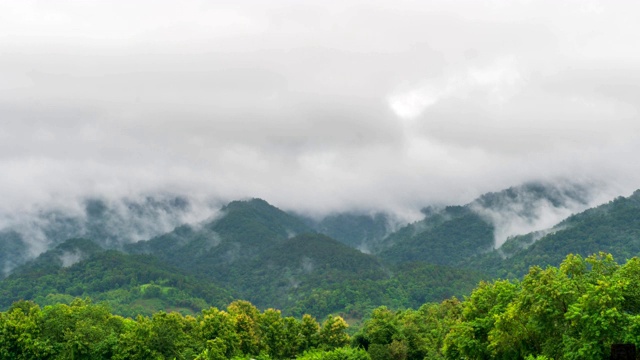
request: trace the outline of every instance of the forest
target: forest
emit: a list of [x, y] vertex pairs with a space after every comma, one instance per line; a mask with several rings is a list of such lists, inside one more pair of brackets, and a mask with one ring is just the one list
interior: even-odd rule
[[426, 303], [416, 309], [390, 309], [383, 306], [375, 309], [353, 330], [341, 316], [329, 315], [320, 322], [308, 313], [300, 317], [283, 316], [280, 310], [272, 309], [261, 311], [248, 301], [234, 300], [223, 311], [213, 306], [193, 315], [160, 311], [148, 316], [126, 317], [112, 314], [108, 306], [78, 297], [69, 303], [40, 306], [30, 301], [14, 302], [7, 311], [0, 313], [0, 357], [8, 359], [328, 359], [381, 359], [602, 359], [607, 358], [612, 344], [625, 343], [640, 345], [640, 259], [633, 258], [619, 265], [610, 254], [601, 253], [585, 257], [569, 254], [558, 267], [533, 267], [520, 279], [480, 282], [470, 295], [460, 299], [453, 297], [438, 303]]
[[143, 218], [153, 224], [154, 205], [163, 210], [189, 207], [184, 201], [134, 203], [122, 215], [102, 201], [88, 201], [84, 217], [74, 218], [61, 213], [44, 213], [42, 223], [51, 247], [34, 258], [22, 257], [28, 250], [25, 235], [15, 230], [0, 230], [0, 259], [4, 269], [11, 268], [0, 282], [0, 358], [15, 359], [417, 359], [602, 359], [608, 357], [612, 343], [640, 344], [640, 223], [640, 191], [570, 216], [549, 229], [508, 237], [502, 246], [493, 248], [497, 227], [484, 213], [517, 210], [517, 218], [535, 219], [538, 204], [564, 204], [579, 198], [580, 192], [563, 193], [535, 185], [486, 194], [467, 205], [423, 209], [423, 220], [390, 229], [388, 214], [362, 215], [345, 213], [314, 220], [281, 210], [260, 199], [234, 201], [221, 208], [221, 215], [200, 224], [183, 224], [151, 238], [133, 242], [125, 237], [135, 227], [126, 220]]

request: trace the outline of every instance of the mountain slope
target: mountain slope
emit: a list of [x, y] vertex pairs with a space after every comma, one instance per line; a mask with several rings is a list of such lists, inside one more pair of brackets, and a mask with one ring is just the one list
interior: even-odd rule
[[91, 239], [102, 247], [112, 249], [119, 249], [124, 244], [152, 237], [164, 233], [186, 222], [209, 216], [213, 210], [206, 206], [199, 206], [185, 197], [158, 194], [157, 196], [144, 196], [134, 199], [125, 198], [114, 200], [109, 200], [102, 198], [88, 198], [80, 200], [76, 206], [69, 205], [64, 208], [55, 207], [39, 209], [29, 213], [10, 214], [7, 218], [0, 219], [4, 226], [0, 231], [0, 268], [6, 277], [17, 266], [71, 238], [86, 238]]
[[452, 206], [439, 211], [420, 222], [409, 225], [388, 237], [386, 241], [393, 243], [390, 247], [379, 254], [382, 259], [395, 263], [417, 261], [421, 261], [434, 264], [445, 265], [456, 265], [462, 261], [480, 252], [490, 251], [493, 247], [494, 241], [493, 226], [468, 207]]
[[[262, 307], [275, 306], [286, 309], [299, 308], [298, 312], [309, 311], [309, 306], [314, 307], [308, 300], [316, 294], [323, 294], [323, 304], [314, 308], [321, 314], [342, 310], [350, 303], [362, 303], [363, 298], [345, 296], [348, 288], [358, 288], [364, 293], [371, 293], [370, 288], [379, 286], [379, 282], [390, 278], [388, 273], [378, 259], [342, 244], [335, 240], [320, 234], [302, 234], [274, 246], [249, 263], [247, 267], [239, 268], [235, 278], [239, 293], [257, 305]], [[328, 293], [341, 293], [341, 300]]]
[[[627, 259], [640, 255], [640, 189], [628, 197], [620, 197], [608, 203], [574, 215], [556, 225], [553, 229], [549, 229], [547, 234], [529, 234], [512, 238], [505, 244], [509, 257], [501, 263], [499, 274], [523, 274], [532, 265], [546, 266], [550, 265], [557, 266], [567, 254], [571, 253], [585, 256], [602, 251], [613, 254], [616, 259]], [[533, 242], [534, 237], [540, 237], [537, 241]]]
[[423, 220], [410, 224], [391, 234], [383, 241], [386, 248], [379, 253], [381, 258], [394, 263], [410, 261], [422, 261], [435, 264], [462, 266], [471, 258], [484, 253], [489, 253], [496, 247], [500, 247], [509, 236], [547, 228], [575, 213], [586, 209], [591, 198], [589, 192], [583, 186], [572, 184], [557, 184], [531, 183], [494, 193], [487, 193], [467, 205], [461, 206], [448, 206], [441, 209], [433, 208], [424, 209], [425, 216]]
[[388, 214], [378, 212], [374, 214], [341, 213], [329, 215], [318, 221], [310, 220], [308, 222], [315, 231], [326, 235], [341, 242], [346, 245], [359, 249], [365, 252], [376, 252], [384, 239], [394, 230], [393, 222]]
[[[103, 250], [88, 239], [71, 239], [18, 268], [13, 274], [0, 282], [0, 308], [6, 308], [14, 301], [22, 299], [31, 299], [43, 304], [68, 301], [75, 296], [91, 296], [94, 300], [107, 302], [115, 312], [124, 315], [149, 314], [159, 310], [179, 310], [186, 313], [195, 312], [209, 306], [225, 306], [232, 298], [229, 293], [209, 281], [200, 280], [196, 277], [188, 275], [176, 268], [163, 263], [152, 257], [144, 255], [129, 255], [113, 250]], [[64, 257], [74, 253], [74, 263], [65, 263]]]
[[221, 209], [221, 216], [202, 226], [183, 225], [166, 234], [154, 238], [125, 246], [125, 250], [132, 253], [152, 254], [167, 262], [192, 273], [205, 274], [213, 279], [228, 283], [233, 281], [232, 277], [236, 269], [244, 267], [246, 262], [254, 258], [267, 249], [297, 234], [312, 231], [302, 220], [275, 207], [260, 199], [253, 199], [248, 201], [234, 201]]

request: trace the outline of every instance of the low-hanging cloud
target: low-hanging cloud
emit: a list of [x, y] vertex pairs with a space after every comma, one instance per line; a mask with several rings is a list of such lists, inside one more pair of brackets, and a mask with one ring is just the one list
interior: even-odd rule
[[640, 91], [640, 51], [636, 45], [638, 5], [628, 2], [568, 1], [465, 1], [461, 2], [357, 1], [326, 2], [258, 1], [210, 2], [194, 0], [181, 1], [78, 2], [48, 1], [0, 2], [0, 165], [0, 210], [5, 216], [48, 204], [74, 209], [88, 196], [119, 199], [143, 193], [170, 192], [201, 198], [227, 200], [258, 196], [286, 209], [315, 214], [344, 210], [388, 210], [413, 220], [421, 207], [434, 203], [466, 203], [482, 193], [533, 180], [565, 179], [598, 182], [607, 194], [628, 194], [640, 184], [638, 98]]

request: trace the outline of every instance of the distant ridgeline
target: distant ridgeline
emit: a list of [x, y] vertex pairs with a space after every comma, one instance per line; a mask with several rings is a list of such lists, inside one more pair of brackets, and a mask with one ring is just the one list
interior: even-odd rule
[[[7, 309], [16, 300], [33, 300], [41, 306], [69, 302], [78, 295], [108, 304], [114, 313], [126, 316], [151, 315], [159, 311], [178, 311], [184, 315], [193, 314], [212, 306], [223, 308], [235, 299], [246, 299], [260, 309], [274, 307], [291, 316], [340, 314], [349, 322], [358, 321], [382, 304], [392, 309], [417, 308], [427, 302], [438, 302], [453, 296], [464, 297], [482, 280], [523, 277], [531, 266], [557, 266], [568, 253], [584, 256], [604, 251], [620, 259], [632, 258], [640, 252], [640, 192], [585, 211], [592, 198], [585, 188], [573, 185], [554, 186], [541, 184], [530, 184], [484, 195], [467, 205], [424, 208], [422, 220], [409, 224], [399, 224], [391, 214], [337, 213], [318, 220], [283, 211], [259, 199], [232, 202], [202, 218], [209, 220], [187, 224], [184, 219], [193, 219], [194, 206], [186, 198], [148, 199], [136, 202], [87, 201], [82, 214], [70, 215], [56, 211], [41, 212], [36, 228], [16, 227], [0, 231], [0, 261], [8, 276], [0, 282], [0, 308]], [[39, 245], [50, 247], [33, 259], [34, 245], [28, 235], [34, 233], [44, 238]], [[557, 218], [557, 222], [549, 224], [548, 218]]]

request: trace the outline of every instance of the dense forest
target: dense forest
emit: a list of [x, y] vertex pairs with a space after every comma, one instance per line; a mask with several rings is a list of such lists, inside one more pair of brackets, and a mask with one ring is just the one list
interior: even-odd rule
[[[580, 189], [552, 189], [534, 184], [487, 194], [466, 205], [424, 208], [422, 220], [403, 225], [393, 221], [390, 214], [334, 214], [318, 220], [286, 212], [260, 199], [230, 202], [214, 217], [196, 224], [180, 224], [149, 238], [134, 241], [126, 238], [128, 232], [149, 233], [154, 219], [189, 212], [187, 200], [131, 202], [128, 217], [98, 200], [87, 201], [84, 218], [45, 211], [42, 231], [51, 243], [49, 249], [28, 260], [28, 237], [16, 229], [0, 230], [1, 257], [6, 276], [0, 282], [1, 358], [118, 358], [211, 359], [221, 358], [306, 359], [603, 359], [612, 343], [639, 343], [640, 265], [636, 257], [640, 252], [640, 191], [567, 217], [552, 227], [508, 237], [501, 246], [495, 247], [499, 223], [494, 216], [508, 214], [520, 222], [534, 223], [544, 209], [563, 209], [570, 204], [585, 206], [587, 200]], [[613, 258], [627, 262], [619, 266]]]
[[17, 301], [6, 312], [0, 313], [0, 357], [10, 359], [271, 359], [381, 359], [604, 359], [613, 343], [640, 344], [640, 260], [636, 257], [619, 266], [610, 254], [601, 253], [584, 258], [571, 254], [557, 267], [534, 267], [520, 280], [500, 280], [481, 283], [462, 301], [454, 297], [438, 303], [426, 303], [417, 309], [393, 310], [383, 306], [374, 309], [357, 331], [349, 333], [347, 323], [342, 317], [329, 315], [320, 324], [311, 314], [296, 318], [282, 315], [280, 310], [270, 309], [260, 312], [251, 302], [235, 300], [223, 311], [213, 306], [193, 315], [184, 316], [177, 312], [158, 312], [151, 315], [127, 318], [112, 314], [107, 306], [78, 298], [67, 304], [48, 305], [43, 308], [30, 301]]

